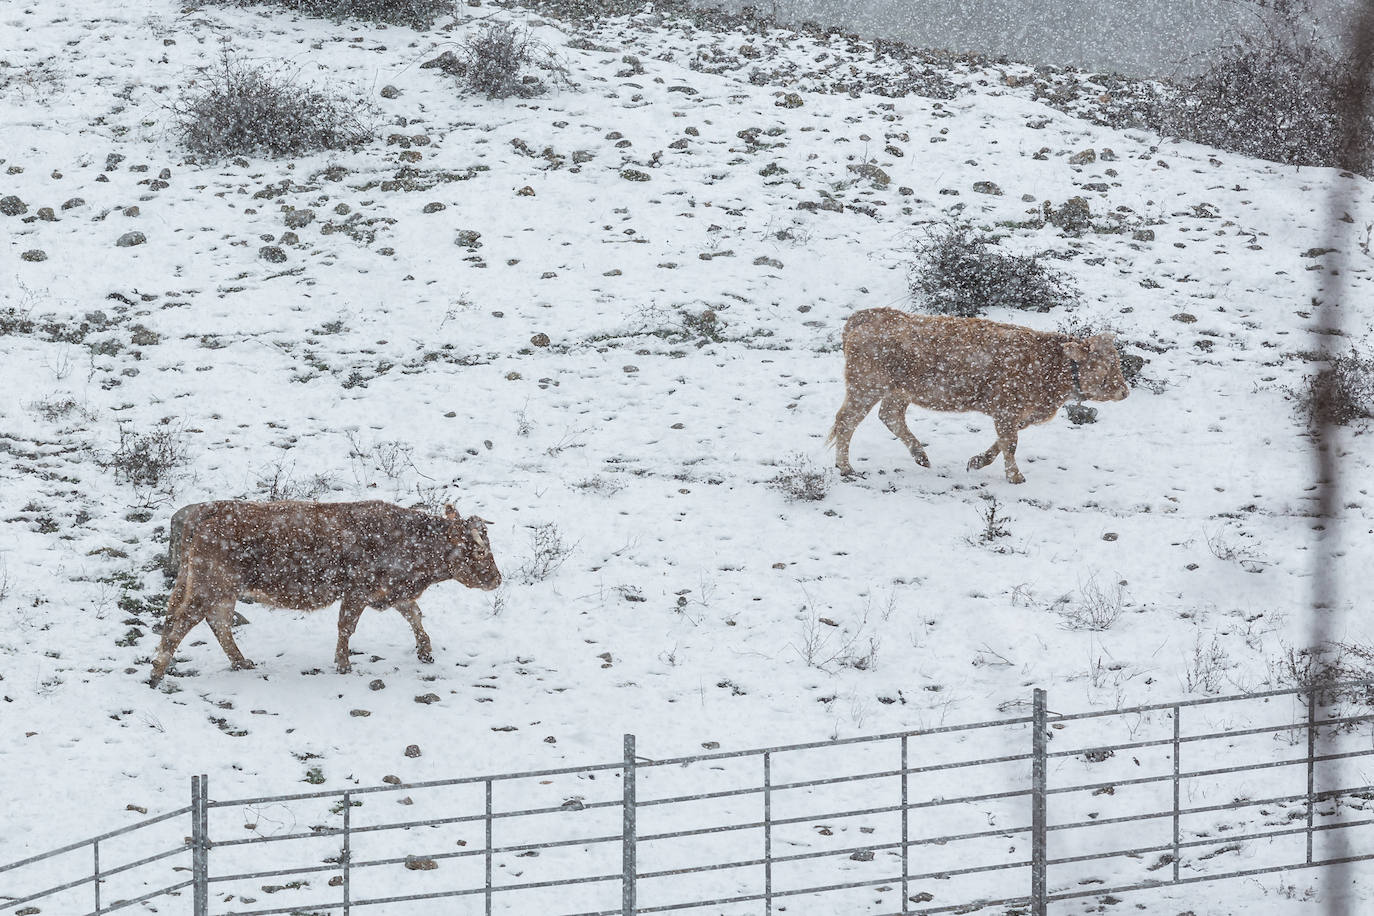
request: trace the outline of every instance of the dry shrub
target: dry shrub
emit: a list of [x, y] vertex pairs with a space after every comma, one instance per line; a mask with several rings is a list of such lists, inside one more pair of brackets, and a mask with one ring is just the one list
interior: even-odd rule
[[915, 248], [916, 259], [909, 272], [909, 286], [914, 298], [930, 312], [976, 318], [988, 307], [1003, 307], [1044, 312], [1061, 305], [1071, 305], [1077, 301], [1078, 293], [1067, 275], [1046, 266], [1039, 255], [1026, 256], [1010, 255], [999, 250], [994, 239], [976, 234], [967, 226], [952, 224], [932, 231]]

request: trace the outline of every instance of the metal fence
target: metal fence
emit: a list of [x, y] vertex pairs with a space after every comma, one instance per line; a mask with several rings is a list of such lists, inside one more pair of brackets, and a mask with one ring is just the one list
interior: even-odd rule
[[[1028, 716], [876, 736], [663, 759], [639, 757], [633, 735], [625, 736], [622, 759], [591, 766], [232, 800], [212, 800], [205, 776], [193, 777], [188, 807], [0, 868], [0, 914], [50, 912], [108, 914], [157, 898], [192, 898], [173, 910], [201, 916], [406, 912], [414, 901], [445, 899], [445, 912], [606, 916], [701, 910], [771, 914], [777, 910], [906, 914], [1012, 910], [1044, 915], [1051, 903], [1366, 860], [1374, 849], [1374, 784], [1328, 785], [1346, 762], [1371, 755], [1371, 685], [1344, 685], [1313, 693], [1289, 690], [1066, 715], [1054, 714], [1036, 689]], [[1325, 855], [1322, 841], [1340, 830], [1351, 855]], [[413, 807], [426, 816], [397, 820], [389, 804]], [[128, 847], [115, 865], [107, 852], [121, 842]], [[83, 877], [73, 879], [73, 856], [84, 860]]]

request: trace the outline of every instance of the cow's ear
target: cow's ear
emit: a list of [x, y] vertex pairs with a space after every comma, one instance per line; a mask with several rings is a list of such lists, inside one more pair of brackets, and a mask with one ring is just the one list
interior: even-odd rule
[[447, 519], [452, 520], [459, 519], [460, 516], [452, 504], [445, 504], [444, 517]]
[[1068, 358], [1077, 362], [1083, 362], [1087, 360], [1090, 353], [1090, 347], [1085, 341], [1078, 339], [1071, 339], [1064, 342], [1062, 346], [1063, 351]]

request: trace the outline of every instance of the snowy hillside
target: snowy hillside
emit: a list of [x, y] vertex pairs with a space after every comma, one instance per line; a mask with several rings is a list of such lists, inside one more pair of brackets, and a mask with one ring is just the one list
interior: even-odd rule
[[[1374, 641], [1357, 601], [1374, 558], [1374, 460], [1359, 427], [1342, 434], [1349, 538], [1334, 548], [1315, 539], [1309, 441], [1286, 391], [1314, 372], [1313, 299], [1325, 297], [1328, 195], [1345, 190], [1355, 228], [1374, 222], [1367, 180], [1264, 163], [1073, 117], [1073, 105], [1113, 106], [1119, 86], [1019, 65], [913, 58], [834, 35], [712, 30], [652, 13], [582, 25], [482, 4], [427, 32], [295, 17], [274, 6], [186, 8], [160, 0], [101, 5], [54, 0], [0, 9], [0, 197], [19, 199], [0, 220], [0, 468], [0, 769], [1, 863], [140, 818], [185, 804], [188, 776], [205, 772], [219, 798], [295, 791], [313, 767], [326, 788], [616, 760], [625, 731], [652, 757], [1020, 716], [1037, 685], [1060, 713], [1290, 685], [1284, 657], [1305, 645], [1312, 614], [1338, 614], [1337, 639]], [[853, 438], [858, 480], [832, 478], [824, 500], [795, 502], [770, 483], [788, 465], [831, 467], [824, 439], [843, 396], [839, 329], [856, 308], [910, 304], [906, 275], [924, 228], [954, 218], [1003, 233], [1007, 252], [1050, 252], [1085, 294], [1076, 312], [988, 314], [1048, 331], [1081, 324], [1114, 329], [1145, 365], [1131, 395], [1080, 427], [1061, 417], [1021, 435], [1022, 487], [964, 465], [995, 436], [986, 417], [909, 411], [933, 467], [919, 469], [874, 414]], [[487, 518], [506, 584], [491, 594], [442, 583], [422, 599], [436, 664], [420, 665], [400, 615], [368, 612], [353, 639], [354, 673], [333, 672], [334, 610], [309, 615], [242, 603], [238, 642], [258, 668], [233, 672], [205, 626], [192, 631], [160, 690], [145, 685], [168, 585], [161, 568], [170, 513], [188, 501], [268, 495], [454, 505]], [[360, 149], [285, 160], [190, 161], [176, 142], [171, 107], [222, 51], [300, 69], [299, 81], [372, 99], [380, 136]], [[569, 77], [536, 98], [487, 101], [427, 62], [460, 42], [488, 16], [528, 25]], [[1373, 332], [1368, 247], [1345, 252], [1354, 284], [1344, 332], [1365, 347]], [[1092, 227], [1068, 234], [1040, 218], [1076, 195], [1090, 202]], [[1314, 565], [1334, 569], [1344, 603], [1314, 611], [1308, 591]], [[141, 446], [181, 460], [157, 481], [129, 479]], [[1234, 886], [1190, 892], [1195, 912], [1227, 912]], [[984, 539], [992, 499], [1008, 536]]]

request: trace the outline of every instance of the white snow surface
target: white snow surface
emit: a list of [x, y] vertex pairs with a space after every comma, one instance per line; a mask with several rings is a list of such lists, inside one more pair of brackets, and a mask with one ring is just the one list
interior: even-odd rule
[[[0, 9], [0, 193], [24, 200], [24, 216], [0, 216], [0, 313], [35, 324], [0, 335], [0, 441], [4, 478], [0, 532], [0, 864], [184, 805], [190, 775], [207, 773], [215, 799], [304, 791], [313, 766], [327, 789], [613, 762], [628, 732], [648, 758], [859, 736], [1025, 715], [1035, 686], [1064, 714], [1290, 686], [1284, 661], [1322, 614], [1339, 641], [1371, 642], [1362, 602], [1374, 553], [1367, 427], [1342, 431], [1339, 540], [1317, 530], [1310, 439], [1289, 395], [1316, 369], [1318, 301], [1345, 279], [1344, 335], [1366, 348], [1370, 340], [1370, 182], [1324, 169], [1299, 170], [1080, 120], [1032, 99], [1025, 65], [946, 64], [954, 99], [829, 92], [689, 67], [752, 44], [761, 66], [866, 68], [873, 52], [844, 38], [706, 31], [652, 14], [580, 27], [515, 8], [464, 7], [431, 32], [297, 17], [279, 8], [50, 0]], [[1084, 293], [1076, 310], [987, 316], [1050, 331], [1070, 321], [1112, 328], [1146, 364], [1131, 396], [1079, 427], [1061, 417], [1021, 434], [1022, 487], [964, 464], [994, 438], [987, 417], [908, 411], [933, 465], [920, 469], [873, 415], [853, 438], [857, 480], [831, 479], [824, 500], [793, 501], [769, 483], [790, 460], [830, 468], [825, 436], [843, 397], [840, 328], [857, 308], [910, 304], [906, 273], [924, 229], [956, 217], [1001, 233], [1008, 252], [1051, 252]], [[238, 642], [258, 668], [233, 672], [205, 626], [191, 632], [161, 690], [145, 685], [167, 584], [159, 566], [173, 509], [204, 499], [263, 498], [285, 495], [443, 505], [486, 517], [506, 583], [492, 594], [440, 583], [421, 599], [436, 663], [423, 666], [397, 613], [368, 612], [353, 639], [354, 672], [333, 672], [334, 609], [307, 614], [242, 603]], [[171, 107], [225, 48], [375, 104], [379, 138], [359, 149], [287, 159], [194, 161], [178, 146]], [[485, 100], [423, 63], [460, 42], [490, 16], [523, 24], [566, 66], [570, 80], [531, 100]], [[1302, 872], [1126, 896], [1164, 912], [1317, 912], [1319, 876]], [[110, 466], [122, 436], [163, 434], [188, 460], [155, 486], [129, 484]], [[1038, 222], [1041, 205], [1087, 198], [1100, 229], [1070, 236]], [[537, 580], [535, 535], [561, 538], [567, 558]], [[1327, 254], [1331, 195], [1352, 218], [1337, 254]], [[1337, 584], [1332, 607], [1312, 607], [1312, 571], [1322, 566]], [[969, 754], [1028, 750], [1025, 726]], [[1121, 610], [1103, 630], [1074, 623], [1089, 604]], [[1011, 534], [980, 541], [991, 497]], [[284, 243], [285, 214], [306, 207], [317, 215]], [[1251, 741], [1248, 760], [1282, 756], [1287, 744]], [[1246, 797], [1295, 793], [1254, 776]], [[892, 178], [882, 187], [849, 168], [867, 161]], [[833, 757], [853, 773], [867, 766], [858, 751]], [[891, 911], [864, 894], [846, 912]], [[454, 245], [459, 230], [480, 231], [480, 249]], [[718, 333], [700, 333], [703, 311], [715, 312]], [[832, 197], [844, 211], [797, 209]], [[147, 244], [115, 247], [133, 229]], [[622, 76], [632, 54], [645, 72]]]

